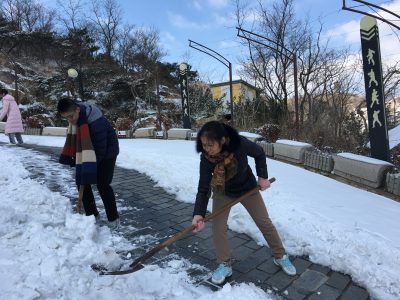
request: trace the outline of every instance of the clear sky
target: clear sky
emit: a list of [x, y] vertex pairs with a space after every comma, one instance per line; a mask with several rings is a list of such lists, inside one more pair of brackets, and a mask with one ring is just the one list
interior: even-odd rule
[[[212, 58], [189, 47], [189, 38], [218, 52], [232, 62], [235, 77], [235, 70], [238, 66], [238, 58], [247, 51], [239, 46], [240, 39], [236, 35], [234, 10], [234, 0], [171, 0], [167, 1], [157, 0], [138, 1], [126, 0], [118, 0], [123, 9], [125, 21], [139, 26], [148, 27], [153, 26], [159, 30], [163, 47], [169, 54], [164, 57], [164, 61], [177, 62], [188, 61], [194, 68], [200, 70], [200, 75], [204, 80], [219, 81], [228, 80], [228, 72], [226, 67]], [[295, 0], [295, 11], [299, 16], [308, 14], [313, 24], [318, 25], [318, 17], [324, 24], [324, 37], [330, 41], [331, 47], [340, 48], [350, 46], [357, 52], [360, 48], [359, 22], [362, 15], [352, 12], [342, 10], [342, 0]], [[399, 46], [399, 40], [389, 27], [381, 25], [382, 57], [386, 55], [392, 60], [396, 58]], [[394, 1], [369, 1], [372, 3], [386, 7], [400, 14], [400, 0]], [[354, 6], [360, 4], [350, 0], [346, 0], [347, 6]], [[253, 0], [244, 1], [251, 6], [256, 5], [257, 1]], [[274, 1], [267, 0], [262, 2], [267, 6]]]

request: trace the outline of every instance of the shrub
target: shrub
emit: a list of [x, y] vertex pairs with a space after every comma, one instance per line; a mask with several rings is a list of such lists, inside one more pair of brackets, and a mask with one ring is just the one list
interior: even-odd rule
[[31, 128], [43, 128], [44, 126], [43, 121], [38, 118], [39, 117], [33, 116], [29, 116], [31, 117], [27, 117], [25, 120], [26, 127]]
[[400, 145], [397, 145], [392, 149], [390, 154], [391, 156], [391, 161], [395, 166], [396, 170], [400, 170]]
[[280, 127], [276, 124], [267, 123], [262, 126], [256, 129], [256, 132], [262, 136], [268, 142], [272, 143], [276, 142], [280, 135], [281, 131]]
[[131, 127], [131, 120], [128, 118], [118, 118], [115, 123], [116, 129], [119, 130], [129, 130]]
[[[170, 118], [163, 114], [159, 115], [160, 114], [157, 114], [156, 121], [156, 129], [159, 130], [164, 130], [166, 131], [172, 128], [173, 122]], [[159, 122], [161, 119], [161, 127], [160, 129]]]

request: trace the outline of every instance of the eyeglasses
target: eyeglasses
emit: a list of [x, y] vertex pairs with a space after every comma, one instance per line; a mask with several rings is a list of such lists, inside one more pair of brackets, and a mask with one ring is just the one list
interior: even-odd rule
[[73, 112], [68, 114], [63, 115], [63, 117], [64, 119], [69, 120], [73, 119], [75, 113]]

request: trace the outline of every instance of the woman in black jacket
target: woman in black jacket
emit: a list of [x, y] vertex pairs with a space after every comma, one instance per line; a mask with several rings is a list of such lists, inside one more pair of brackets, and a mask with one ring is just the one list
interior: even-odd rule
[[[213, 195], [213, 212], [227, 203], [255, 188], [258, 184], [261, 190], [265, 190], [270, 187], [268, 176], [265, 153], [260, 146], [239, 135], [237, 131], [228, 125], [216, 121], [212, 121], [205, 124], [198, 133], [196, 147], [201, 154], [199, 182], [192, 222], [196, 232], [204, 229], [204, 219], [211, 191]], [[287, 275], [296, 275], [296, 270], [286, 254], [280, 238], [269, 216], [260, 192], [256, 192], [241, 202], [257, 225], [273, 252], [275, 264], [279, 265]], [[227, 235], [227, 222], [230, 210], [228, 210], [213, 219], [213, 238], [217, 261], [219, 265], [212, 275], [212, 281], [217, 284], [221, 284], [227, 277], [231, 276], [232, 272], [230, 253]], [[258, 179], [257, 181], [248, 163], [247, 156], [254, 157]]]

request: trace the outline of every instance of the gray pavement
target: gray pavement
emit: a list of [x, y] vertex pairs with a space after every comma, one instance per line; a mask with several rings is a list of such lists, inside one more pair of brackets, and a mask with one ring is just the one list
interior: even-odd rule
[[[292, 277], [287, 275], [274, 265], [270, 248], [258, 246], [249, 236], [229, 231], [229, 237], [233, 259], [233, 282], [251, 282], [265, 290], [273, 290], [284, 298], [293, 300], [310, 299], [314, 300], [319, 299], [328, 300], [332, 299], [353, 300], [371, 299], [365, 288], [359, 286], [353, 282], [349, 276], [332, 270], [326, 267], [310, 262], [307, 257], [291, 257], [298, 271], [298, 275]], [[131, 225], [138, 230], [122, 230], [121, 234], [129, 240], [137, 242], [137, 237], [147, 234], [155, 237], [152, 241], [135, 249], [135, 255], [141, 255], [167, 238], [190, 225], [193, 205], [177, 201], [175, 197], [156, 185], [149, 177], [134, 170], [129, 170], [117, 167], [112, 185], [117, 195], [118, 203], [127, 208], [121, 214], [122, 229]], [[193, 269], [190, 273], [195, 282], [199, 283], [209, 276], [210, 272], [216, 266], [211, 235], [211, 226], [206, 226], [205, 230], [196, 234], [190, 234], [155, 255], [149, 262], [161, 264], [162, 262], [178, 255], [194, 263], [204, 266], [206, 270]], [[32, 145], [23, 145], [28, 148], [47, 154], [56, 162], [61, 148]], [[52, 191], [60, 191], [60, 185], [50, 181], [46, 183]], [[30, 170], [34, 177], [40, 178], [40, 171], [31, 166]], [[60, 165], [60, 168], [68, 168]]]

